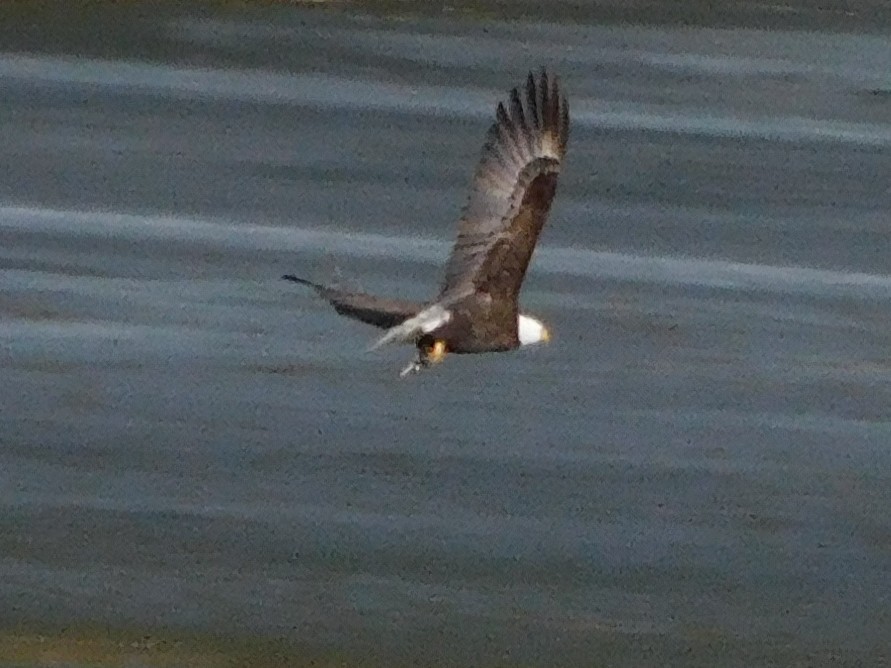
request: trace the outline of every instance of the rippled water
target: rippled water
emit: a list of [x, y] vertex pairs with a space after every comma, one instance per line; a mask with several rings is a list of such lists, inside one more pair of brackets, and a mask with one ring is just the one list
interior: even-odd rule
[[[90, 26], [74, 26], [66, 42], [11, 35], [0, 59], [4, 95], [0, 221], [0, 594], [5, 630], [75, 628], [280, 638], [314, 652], [393, 662], [654, 665], [874, 665], [888, 658], [889, 526], [891, 269], [887, 252], [891, 126], [886, 94], [891, 46], [881, 35], [467, 20], [463, 14], [402, 20], [295, 9], [254, 15], [154, 16], [108, 28], [108, 47], [90, 39]], [[511, 354], [456, 358], [408, 382], [396, 378], [411, 350], [365, 351], [375, 332], [339, 318], [313, 296], [277, 279], [285, 271], [421, 299], [434, 291], [494, 103], [541, 62], [559, 69], [572, 99], [573, 134], [556, 204], [523, 292], [524, 309], [547, 319], [557, 337], [548, 347]]]

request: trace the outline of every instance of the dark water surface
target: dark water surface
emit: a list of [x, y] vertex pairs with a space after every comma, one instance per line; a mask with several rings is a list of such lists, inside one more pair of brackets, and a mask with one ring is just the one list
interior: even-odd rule
[[[891, 42], [876, 23], [868, 30], [815, 14], [811, 32], [728, 27], [729, 20], [646, 24], [500, 21], [460, 11], [402, 17], [293, 8], [255, 13], [133, 12], [68, 23], [13, 13], [4, 25], [0, 69], [0, 599], [2, 629], [100, 628], [267, 638], [383, 664], [666, 665], [880, 665], [891, 660], [891, 231]], [[415, 298], [433, 293], [494, 103], [541, 62], [560, 70], [572, 101], [573, 135], [558, 198], [523, 292], [524, 308], [548, 321], [556, 336], [548, 347], [511, 354], [452, 358], [434, 372], [399, 381], [410, 349], [364, 352], [375, 332], [338, 318], [310, 294], [277, 280], [285, 271]], [[792, 28], [811, 16], [790, 6]], [[766, 25], [785, 26], [764, 8]]]

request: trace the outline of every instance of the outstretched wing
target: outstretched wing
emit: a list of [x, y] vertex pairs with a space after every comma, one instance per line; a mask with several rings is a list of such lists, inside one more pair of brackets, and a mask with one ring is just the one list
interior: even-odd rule
[[554, 196], [561, 162], [566, 150], [569, 128], [569, 113], [567, 101], [561, 94], [558, 77], [551, 78], [543, 69], [538, 80], [530, 72], [523, 94], [516, 87], [510, 94], [509, 112], [499, 102], [496, 121], [490, 129], [474, 179], [471, 194], [459, 224], [457, 239], [447, 263], [440, 299], [476, 291], [485, 291], [494, 298], [515, 300]]
[[352, 318], [383, 329], [390, 329], [417, 315], [424, 308], [423, 304], [408, 301], [379, 298], [365, 293], [344, 291], [322, 285], [291, 275], [284, 275], [283, 279], [309, 286], [330, 303], [339, 314]]

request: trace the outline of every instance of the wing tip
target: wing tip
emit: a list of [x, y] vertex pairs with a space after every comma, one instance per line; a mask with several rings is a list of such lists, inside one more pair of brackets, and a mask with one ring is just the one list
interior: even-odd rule
[[518, 86], [511, 89], [506, 100], [500, 100], [496, 105], [495, 121], [489, 130], [484, 147], [486, 153], [521, 164], [529, 159], [539, 157], [550, 157], [561, 160], [567, 146], [569, 125], [569, 107], [559, 74], [542, 65], [537, 71], [529, 70], [526, 77], [525, 88]]
[[534, 70], [528, 71], [526, 87], [527, 91], [526, 104], [533, 116], [543, 147], [550, 147], [555, 151], [557, 160], [562, 159], [568, 141], [569, 119], [569, 106], [560, 75], [556, 71], [550, 70], [544, 65], [540, 65], [537, 76]]
[[307, 279], [302, 278], [292, 274], [286, 274], [281, 276], [281, 280], [285, 280], [291, 282], [307, 286], [317, 290], [321, 290], [325, 287]]
[[333, 290], [323, 285], [297, 276], [292, 274], [286, 274], [281, 276], [281, 280], [285, 280], [291, 282], [306, 286], [314, 290], [319, 295], [327, 299], [331, 296]]

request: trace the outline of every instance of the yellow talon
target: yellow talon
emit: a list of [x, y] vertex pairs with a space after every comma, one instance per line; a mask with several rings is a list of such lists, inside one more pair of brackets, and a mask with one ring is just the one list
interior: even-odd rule
[[431, 363], [439, 363], [446, 357], [446, 345], [444, 341], [440, 340], [436, 340], [431, 348], [427, 352], [427, 360]]

